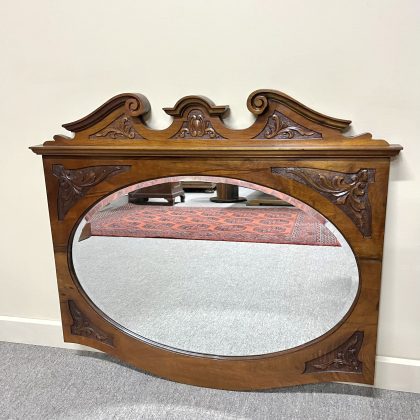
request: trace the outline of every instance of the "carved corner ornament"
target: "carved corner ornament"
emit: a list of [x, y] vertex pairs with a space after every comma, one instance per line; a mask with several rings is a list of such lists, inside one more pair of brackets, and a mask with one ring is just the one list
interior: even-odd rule
[[113, 346], [113, 338], [104, 332], [92, 323], [80, 310], [77, 306], [74, 301], [70, 300], [69, 299], [68, 304], [70, 313], [73, 320], [73, 324], [71, 326], [71, 333], [74, 335], [83, 336], [89, 338], [94, 339], [110, 346]]
[[359, 353], [363, 342], [364, 334], [362, 331], [356, 331], [349, 339], [335, 349], [320, 357], [311, 360], [305, 363], [305, 368], [303, 373], [328, 372], [345, 372], [362, 374], [363, 364], [358, 358]]
[[269, 118], [264, 128], [255, 138], [260, 139], [322, 139], [322, 134], [313, 130], [308, 129], [290, 119], [278, 111], [275, 111]]
[[200, 110], [196, 109], [191, 111], [188, 115], [187, 120], [182, 124], [182, 128], [171, 138], [177, 139], [182, 138], [188, 139], [192, 138], [211, 139], [220, 139], [224, 138], [214, 129], [210, 121], [205, 118], [205, 114]]
[[371, 208], [368, 196], [368, 188], [369, 184], [374, 182], [375, 173], [375, 169], [361, 169], [357, 172], [353, 173], [345, 173], [328, 170], [317, 169], [301, 167], [288, 167], [284, 168], [272, 168], [272, 173], [277, 174], [296, 181], [309, 187], [317, 191], [333, 203], [338, 205], [344, 213], [348, 215], [355, 224], [364, 237], [370, 237], [372, 229], [372, 215]]
[[90, 139], [100, 138], [119, 139], [143, 139], [143, 137], [135, 130], [132, 119], [132, 118], [124, 114], [112, 122], [107, 126], [99, 131], [89, 136]]
[[116, 174], [128, 171], [130, 167], [129, 165], [122, 166], [110, 165], [94, 166], [77, 169], [66, 169], [63, 165], [55, 164], [52, 168], [53, 175], [58, 178], [59, 182], [57, 205], [58, 219], [63, 220], [65, 216], [72, 206], [89, 191], [89, 189], [97, 185], [108, 177], [116, 175]]

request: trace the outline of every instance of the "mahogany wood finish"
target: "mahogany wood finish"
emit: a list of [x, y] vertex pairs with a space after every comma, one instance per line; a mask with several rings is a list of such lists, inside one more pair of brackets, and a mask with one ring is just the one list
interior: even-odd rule
[[[144, 117], [151, 108], [144, 95], [132, 94], [117, 95], [88, 116], [63, 126], [74, 133], [74, 138], [59, 135], [41, 145], [30, 148], [43, 156], [44, 169], [57, 273], [64, 337], [66, 341], [84, 344], [102, 350], [151, 373], [177, 381], [206, 387], [243, 390], [271, 388], [299, 384], [332, 381], [346, 381], [372, 384], [374, 377], [377, 325], [388, 178], [391, 157], [397, 155], [402, 148], [382, 140], [373, 140], [369, 133], [349, 138], [341, 133], [350, 126], [350, 121], [329, 117], [311, 109], [282, 93], [274, 90], [259, 90], [249, 95], [247, 107], [257, 118], [250, 128], [233, 130], [225, 126], [221, 119], [229, 107], [216, 105], [205, 97], [195, 96], [184, 97], [173, 107], [164, 110], [174, 118], [172, 124], [164, 130], [153, 130], [145, 124]], [[352, 248], [359, 268], [360, 280], [358, 296], [349, 311], [339, 324], [319, 338], [296, 348], [275, 353], [243, 357], [224, 357], [190, 353], [165, 347], [135, 336], [102, 313], [83, 291], [73, 268], [71, 247], [75, 229], [86, 212], [101, 199], [121, 188], [160, 177], [209, 175], [243, 180], [281, 191], [309, 205], [329, 219], [342, 233]]]

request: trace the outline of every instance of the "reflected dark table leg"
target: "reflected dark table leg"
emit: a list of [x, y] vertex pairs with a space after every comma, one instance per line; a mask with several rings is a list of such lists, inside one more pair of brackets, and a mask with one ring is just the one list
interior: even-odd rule
[[227, 203], [242, 202], [247, 200], [243, 197], [239, 197], [239, 187], [235, 185], [221, 183], [217, 183], [217, 196], [210, 198], [210, 201], [218, 203]]

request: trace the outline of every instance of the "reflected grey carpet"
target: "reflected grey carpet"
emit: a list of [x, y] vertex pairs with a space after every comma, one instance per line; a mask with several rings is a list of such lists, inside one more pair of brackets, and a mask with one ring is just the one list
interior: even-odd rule
[[415, 394], [381, 390], [344, 384], [325, 384], [309, 385], [263, 392], [237, 392], [207, 389], [180, 384], [147, 375], [120, 363], [105, 354], [8, 343], [0, 343], [0, 419], [62, 420], [137, 419], [192, 419], [196, 420], [241, 419], [307, 419], [316, 420], [349, 419], [416, 420], [420, 418], [420, 394]]
[[92, 237], [84, 241], [74, 243], [73, 252], [75, 270], [81, 284], [96, 305], [113, 320], [132, 331], [155, 342], [183, 350], [218, 355], [248, 355], [274, 352], [294, 347], [319, 337], [337, 324], [351, 307], [358, 289], [358, 272], [354, 258], [347, 244], [340, 247], [253, 243], [149, 238]]

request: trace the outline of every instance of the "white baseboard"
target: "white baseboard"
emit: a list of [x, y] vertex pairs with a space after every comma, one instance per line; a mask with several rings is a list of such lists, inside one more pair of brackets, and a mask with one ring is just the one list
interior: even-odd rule
[[[70, 343], [65, 343], [63, 339], [60, 321], [0, 316], [0, 341], [2, 341], [64, 348], [66, 349], [98, 351], [89, 347]], [[392, 390], [420, 393], [420, 360], [380, 356], [376, 356], [376, 363], [375, 387]]]
[[61, 321], [48, 320], [2, 316], [0, 316], [0, 341], [29, 344], [80, 350], [88, 350], [97, 351], [97, 350], [77, 344], [69, 343], [64, 343], [61, 325]]
[[396, 358], [397, 357], [376, 356], [375, 381], [375, 387], [392, 390], [420, 393], [420, 360], [416, 359]]

